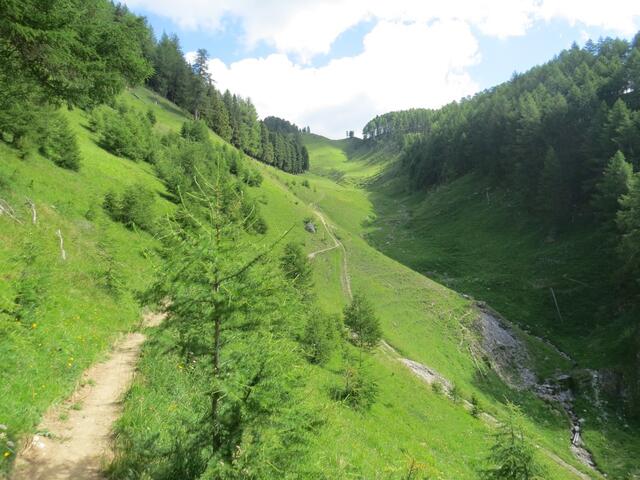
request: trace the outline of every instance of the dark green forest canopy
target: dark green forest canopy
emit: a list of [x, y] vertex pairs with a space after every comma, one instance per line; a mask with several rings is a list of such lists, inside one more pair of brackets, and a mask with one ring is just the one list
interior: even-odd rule
[[14, 0], [7, 0], [0, 3], [0, 61], [3, 65], [0, 81], [5, 93], [7, 84], [17, 84], [18, 79], [32, 91], [35, 87], [50, 101], [61, 101], [82, 105], [109, 101], [126, 86], [139, 84], [151, 74], [151, 67], [145, 57], [145, 53], [151, 44], [151, 33], [144, 20], [128, 12], [126, 8], [103, 0], [62, 0], [25, 2]]
[[[632, 183], [637, 180], [637, 173], [619, 186], [607, 212], [597, 209], [603, 203], [594, 199], [612, 195], [601, 190], [616, 182], [603, 182], [603, 175], [615, 154], [620, 169], [626, 161], [636, 173], [640, 168], [640, 34], [631, 42], [618, 39], [607, 39], [594, 43], [590, 41], [582, 48], [574, 45], [546, 64], [514, 76], [508, 82], [437, 110], [416, 109], [379, 116], [367, 124], [363, 133], [368, 141], [396, 141], [403, 147], [401, 170], [411, 188], [418, 190], [447, 182], [471, 172], [477, 172], [513, 190], [529, 212], [537, 216], [552, 228], [561, 228], [581, 217], [597, 217], [601, 225], [615, 224], [618, 199], [627, 194]], [[629, 235], [628, 222], [618, 222], [624, 235]], [[627, 202], [620, 208], [629, 210], [633, 202]]]
[[[125, 87], [139, 84], [151, 75], [152, 67], [147, 57], [152, 44], [152, 36], [145, 20], [130, 13], [125, 7], [117, 6], [105, 0], [72, 0], [28, 1], [7, 0], [0, 2], [0, 115], [0, 132], [5, 140], [26, 151], [30, 142], [40, 147], [66, 144], [71, 151], [75, 148], [66, 128], [52, 128], [45, 119], [56, 117], [53, 111], [62, 104], [87, 108], [106, 102], [111, 102]], [[49, 148], [50, 157], [62, 165], [77, 169], [79, 161]], [[58, 119], [54, 124], [59, 127], [65, 123]]]
[[103, 0], [64, 0], [23, 2], [8, 0], [0, 4], [0, 63], [4, 66], [0, 72], [0, 129], [18, 146], [30, 132], [33, 136], [47, 136], [46, 127], [38, 124], [39, 110], [48, 105], [56, 107], [63, 103], [87, 108], [110, 102], [126, 87], [138, 85], [144, 82], [156, 92], [193, 114], [196, 120], [201, 119], [221, 137], [254, 158], [291, 173], [299, 173], [308, 169], [308, 155], [298, 136], [299, 128], [280, 118], [266, 134], [252, 102], [228, 91], [221, 92], [215, 88], [213, 79], [207, 70], [208, 52], [203, 49], [199, 49], [192, 65], [186, 60], [177, 36], [164, 34], [157, 41], [145, 19], [129, 12], [126, 7]]
[[185, 58], [177, 37], [164, 34], [153, 47], [150, 56], [155, 73], [148, 79], [148, 86], [164, 97], [192, 113], [196, 119], [203, 119], [208, 126], [222, 138], [252, 157], [290, 173], [300, 173], [308, 169], [308, 153], [300, 141], [298, 127], [285, 120], [272, 117], [260, 121], [255, 107], [250, 99], [233, 94], [229, 91], [221, 92], [214, 85], [214, 81], [207, 69], [208, 52], [203, 49], [198, 50], [194, 62], [190, 65]]
[[269, 130], [273, 132], [287, 134], [295, 134], [301, 132], [298, 126], [284, 119], [278, 117], [270, 116], [264, 119], [263, 121]]
[[[455, 102], [435, 111], [418, 109], [391, 113], [377, 117], [366, 125], [363, 132], [366, 139], [421, 133], [404, 154], [404, 166], [415, 188], [425, 188], [460, 176], [470, 171], [479, 171], [500, 180], [506, 179], [521, 190], [533, 209], [537, 204], [551, 173], [559, 178], [551, 179], [558, 187], [564, 217], [588, 203], [596, 181], [611, 158], [619, 149], [637, 170], [640, 164], [640, 36], [631, 42], [615, 39], [602, 40], [598, 43], [588, 42], [583, 49], [575, 45], [546, 64], [516, 75], [508, 82], [459, 102]], [[545, 159], [550, 155], [557, 157], [558, 167], [554, 172], [545, 171]]]

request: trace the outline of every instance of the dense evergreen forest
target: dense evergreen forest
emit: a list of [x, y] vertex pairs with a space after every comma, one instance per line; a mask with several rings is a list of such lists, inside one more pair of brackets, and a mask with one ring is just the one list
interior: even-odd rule
[[391, 112], [377, 116], [366, 124], [363, 129], [363, 139], [370, 140], [394, 139], [397, 141], [403, 141], [409, 134], [421, 134], [426, 131], [431, 122], [434, 111], [427, 109], [418, 108], [404, 111]]
[[[169, 100], [191, 112], [196, 119], [201, 119], [222, 138], [252, 157], [290, 173], [300, 173], [308, 170], [308, 153], [300, 140], [298, 127], [284, 120], [272, 121], [276, 118], [271, 116], [271, 121], [259, 121], [255, 107], [249, 98], [245, 99], [226, 90], [223, 94], [214, 87], [215, 81], [207, 71], [208, 52], [203, 49], [199, 49], [192, 64], [187, 63], [177, 37], [163, 34], [159, 41], [152, 40], [148, 57], [155, 73], [146, 81], [149, 87]], [[280, 125], [286, 125], [290, 128], [282, 129]]]
[[222, 93], [217, 90], [206, 66], [207, 50], [199, 50], [192, 65], [186, 61], [177, 37], [164, 34], [158, 41], [144, 18], [133, 15], [123, 6], [91, 1], [76, 10], [75, 2], [55, 2], [35, 12], [27, 4], [24, 8], [10, 7], [0, 23], [0, 31], [3, 41], [0, 47], [0, 56], [3, 66], [0, 76], [0, 87], [4, 93], [0, 107], [0, 130], [12, 144], [28, 150], [28, 144], [36, 145], [55, 161], [70, 168], [79, 168], [77, 156], [71, 150], [62, 155], [55, 150], [61, 148], [60, 143], [74, 144], [61, 116], [45, 115], [63, 104], [88, 109], [100, 104], [113, 102], [115, 95], [125, 87], [143, 82], [160, 94], [193, 114], [196, 120], [202, 120], [222, 138], [253, 157], [288, 172], [299, 173], [308, 169], [308, 153], [300, 141], [297, 127], [290, 131], [270, 131], [265, 123], [260, 121], [252, 102], [226, 91]]

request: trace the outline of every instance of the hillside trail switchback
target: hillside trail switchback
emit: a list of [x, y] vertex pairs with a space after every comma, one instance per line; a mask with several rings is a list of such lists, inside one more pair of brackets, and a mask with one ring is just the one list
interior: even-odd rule
[[[427, 366], [409, 359], [403, 357], [390, 345], [382, 339], [380, 347], [383, 352], [392, 358], [401, 363], [411, 371], [415, 376], [429, 385], [435, 382], [440, 383], [448, 393], [452, 384], [445, 378], [432, 369]], [[333, 240], [334, 245], [308, 254], [308, 258], [312, 260], [318, 255], [338, 248], [342, 250], [342, 258], [341, 281], [344, 293], [349, 300], [353, 299], [349, 274], [348, 273], [348, 267], [346, 250], [343, 244], [331, 231], [324, 215], [311, 203], [310, 207], [323, 225], [329, 236]], [[576, 478], [583, 480], [590, 480], [592, 477], [579, 470], [548, 449], [538, 446], [549, 458]], [[480, 416], [485, 422], [495, 427], [501, 423], [493, 416], [484, 413]], [[465, 400], [464, 405], [468, 411], [472, 408], [471, 404]]]
[[[134, 376], [142, 345], [147, 337], [143, 333], [134, 332], [126, 335], [116, 342], [107, 359], [92, 366], [83, 374], [81, 385], [62, 405], [51, 408], [43, 417], [36, 434], [17, 457], [11, 480], [103, 480], [102, 471], [110, 456], [110, 445], [112, 426], [119, 417], [122, 409], [121, 400], [130, 386]], [[143, 327], [158, 326], [164, 318], [164, 314], [148, 313], [143, 316]]]
[[310, 207], [318, 218], [319, 218], [329, 236], [334, 243], [333, 246], [309, 253], [308, 257], [311, 261], [317, 255], [336, 249], [342, 249], [342, 255], [341, 282], [343, 290], [349, 300], [353, 300], [353, 296], [351, 286], [348, 269], [346, 250], [343, 244], [332, 232], [323, 214], [311, 203]]

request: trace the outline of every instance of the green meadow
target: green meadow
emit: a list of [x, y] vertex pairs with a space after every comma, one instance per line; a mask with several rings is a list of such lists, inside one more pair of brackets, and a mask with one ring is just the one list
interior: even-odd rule
[[[78, 174], [60, 169], [34, 152], [24, 160], [9, 148], [0, 144], [0, 197], [14, 208], [18, 221], [0, 216], [0, 258], [3, 280], [0, 286], [0, 307], [9, 310], [18, 294], [34, 296], [34, 310], [14, 324], [3, 322], [0, 352], [2, 367], [0, 423], [8, 426], [10, 437], [19, 441], [34, 431], [43, 412], [64, 399], [74, 390], [84, 369], [107, 354], [116, 337], [139, 326], [141, 306], [134, 295], [150, 282], [157, 240], [145, 232], [128, 230], [103, 214], [101, 204], [106, 192], [139, 183], [155, 193], [156, 216], [170, 214], [174, 208], [152, 166], [112, 156], [97, 145], [81, 110], [65, 112], [79, 140], [83, 164]], [[489, 368], [480, 373], [468, 346], [475, 340], [471, 325], [476, 314], [473, 302], [456, 291], [468, 292], [493, 304], [495, 297], [480, 295], [465, 284], [445, 280], [446, 266], [428, 276], [411, 260], [418, 243], [395, 242], [408, 233], [398, 223], [405, 209], [374, 187], [388, 166], [386, 152], [362, 152], [354, 141], [330, 141], [317, 136], [306, 136], [311, 162], [310, 173], [294, 176], [248, 159], [263, 176], [263, 184], [248, 191], [259, 202], [269, 232], [258, 240], [266, 247], [289, 229], [287, 240], [301, 243], [308, 254], [333, 246], [333, 241], [314, 211], [322, 211], [332, 232], [344, 245], [348, 276], [354, 291], [368, 296], [380, 318], [384, 338], [401, 356], [430, 366], [456, 385], [464, 400], [476, 396], [485, 411], [498, 419], [503, 418], [507, 399], [519, 403], [526, 414], [526, 428], [551, 479], [577, 478], [553, 456], [598, 479], [577, 461], [569, 449], [569, 424], [565, 414], [528, 393], [507, 388]], [[310, 453], [301, 460], [298, 474], [322, 471], [322, 478], [403, 479], [414, 465], [428, 478], [474, 479], [485, 464], [495, 426], [470, 415], [466, 408], [420, 380], [390, 352], [379, 347], [365, 356], [379, 391], [370, 411], [357, 411], [331, 399], [331, 388], [341, 380], [344, 359], [356, 354], [350, 346], [345, 355], [335, 355], [325, 367], [307, 365], [307, 400], [322, 415], [322, 425], [309, 439]], [[196, 414], [199, 407], [190, 396], [190, 383], [178, 367], [181, 359], [165, 350], [171, 332], [149, 328], [150, 339], [143, 349], [137, 380], [125, 400], [123, 416], [115, 428], [118, 459], [127, 452], [122, 433], [156, 431], [160, 442], [170, 439], [182, 415]], [[339, 314], [348, 301], [341, 279], [344, 273], [343, 249], [337, 248], [314, 256], [313, 263], [314, 293], [322, 309]], [[613, 475], [631, 472], [632, 444], [622, 447], [627, 438], [606, 436], [601, 432], [587, 431], [587, 439], [599, 463]], [[141, 87], [125, 94], [120, 99], [131, 106], [156, 113], [158, 132], [178, 131], [186, 117], [178, 108]], [[534, 353], [535, 367], [544, 374], [552, 364], [564, 367], [567, 362], [541, 342], [520, 332]], [[116, 463], [111, 470], [112, 478], [130, 478]], [[26, 197], [35, 203], [38, 219], [34, 226]], [[63, 236], [67, 259], [61, 259], [57, 229]], [[318, 229], [315, 234], [306, 231], [303, 224], [311, 219]], [[514, 310], [499, 307], [510, 319]], [[431, 255], [449, 261], [435, 251]]]

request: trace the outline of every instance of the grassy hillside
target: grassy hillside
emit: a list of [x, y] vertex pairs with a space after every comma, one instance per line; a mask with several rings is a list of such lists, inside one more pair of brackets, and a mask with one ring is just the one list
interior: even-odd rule
[[[21, 224], [3, 214], [0, 251], [3, 279], [0, 289], [3, 312], [13, 311], [16, 298], [28, 295], [37, 300], [22, 322], [1, 314], [0, 357], [3, 361], [0, 397], [5, 408], [0, 412], [0, 423], [8, 426], [9, 437], [16, 440], [33, 431], [44, 409], [68, 396], [84, 368], [102, 356], [117, 335], [138, 325], [140, 310], [133, 293], [149, 283], [156, 242], [149, 234], [128, 230], [105, 217], [100, 204], [107, 190], [122, 190], [129, 184], [142, 184], [156, 193], [157, 214], [170, 213], [173, 208], [151, 166], [115, 157], [98, 148], [82, 111], [65, 112], [77, 133], [83, 156], [83, 166], [78, 174], [60, 169], [36, 154], [24, 161], [13, 150], [1, 145], [1, 198], [14, 207]], [[332, 246], [331, 236], [317, 219], [316, 208], [324, 214], [332, 230], [345, 246], [349, 277], [354, 289], [370, 297], [382, 322], [384, 339], [403, 356], [430, 366], [456, 384], [465, 399], [476, 394], [487, 413], [504, 419], [506, 397], [522, 403], [527, 415], [526, 429], [537, 446], [551, 480], [576, 477], [551, 455], [585, 472], [569, 450], [567, 417], [527, 393], [511, 391], [491, 372], [479, 377], [474, 359], [469, 353], [467, 328], [475, 312], [469, 300], [380, 253], [364, 240], [378, 211], [371, 195], [360, 187], [366, 179], [381, 173], [383, 156], [371, 151], [358, 164], [347, 160], [354, 142], [331, 142], [311, 136], [308, 143], [312, 157], [312, 172], [303, 176], [290, 175], [255, 162], [264, 177], [262, 185], [248, 190], [260, 202], [269, 230], [261, 240], [266, 245], [292, 226], [288, 239], [302, 242], [307, 253]], [[331, 399], [331, 389], [341, 381], [344, 356], [336, 354], [326, 367], [307, 366], [308, 400], [321, 414], [322, 424], [310, 439], [311, 453], [300, 461], [300, 476], [327, 478], [403, 478], [414, 463], [434, 478], [475, 479], [491, 446], [492, 424], [471, 416], [466, 409], [414, 376], [392, 352], [377, 348], [366, 359], [379, 390], [371, 411], [357, 411]], [[170, 429], [181, 415], [191, 415], [192, 397], [176, 356], [165, 350], [167, 332], [156, 330], [145, 348], [139, 377], [125, 403], [125, 413], [115, 432], [138, 432], [143, 440], [150, 431], [166, 440], [177, 432]], [[342, 249], [334, 249], [314, 257], [314, 290], [322, 307], [329, 312], [340, 312], [348, 300], [340, 279], [345, 273]], [[155, 129], [160, 132], [178, 131], [185, 118], [179, 109], [142, 88], [125, 94], [120, 100], [142, 109], [153, 109], [158, 120]], [[540, 358], [540, 369], [550, 362], [562, 363], [562, 359], [540, 342], [530, 340]], [[36, 204], [38, 223], [32, 226], [25, 196]], [[305, 231], [303, 221], [314, 217], [319, 230], [315, 235]], [[68, 258], [61, 260], [56, 230], [60, 228]], [[126, 443], [117, 443], [120, 457], [127, 454]], [[122, 289], [117, 295], [112, 288], [115, 276]], [[622, 465], [609, 470], [617, 473], [629, 468]], [[114, 470], [114, 478], [125, 478], [127, 474]], [[11, 454], [2, 460], [5, 469], [11, 461]]]
[[[587, 289], [576, 280], [595, 290], [605, 282], [584, 261], [585, 256], [592, 253], [599, 240], [597, 235], [586, 236], [578, 229], [569, 236], [556, 238], [553, 242], [545, 241], [548, 232], [532, 230], [526, 220], [516, 214], [517, 206], [508, 203], [508, 192], [489, 190], [488, 205], [486, 185], [476, 178], [467, 178], [434, 192], [426, 199], [407, 196], [385, 174], [385, 167], [394, 159], [391, 151], [365, 149], [354, 140], [330, 141], [313, 135], [306, 139], [311, 155], [311, 190], [296, 189], [302, 197], [317, 204], [340, 226], [352, 267], [354, 286], [369, 290], [383, 315], [385, 337], [405, 355], [429, 365], [472, 390], [479, 387], [486, 392], [485, 386], [475, 384], [470, 377], [473, 369], [455, 344], [459, 337], [460, 320], [465, 314], [464, 306], [457, 310], [443, 301], [443, 295], [410, 290], [417, 284], [429, 282], [426, 278], [396, 264], [383, 255], [363, 254], [372, 250], [365, 240], [390, 257], [459, 291], [487, 301], [510, 319], [542, 336], [557, 331], [549, 326], [558, 321], [555, 307], [549, 297], [552, 285], [567, 326], [559, 346], [573, 354], [586, 343], [584, 338], [576, 338], [574, 320], [591, 308], [585, 301], [574, 313], [570, 309]], [[611, 418], [601, 422], [596, 412], [590, 411], [586, 435], [597, 461], [608, 472], [622, 476], [636, 469], [633, 452], [638, 448], [638, 436]], [[534, 356], [535, 367], [542, 379], [558, 369], [571, 369], [571, 363], [560, 359], [535, 337], [523, 336]], [[583, 357], [576, 356], [582, 365], [597, 367], [612, 361], [608, 350], [597, 349], [590, 343]], [[616, 328], [608, 328], [604, 337], [599, 333], [602, 344], [611, 345], [611, 352], [624, 344], [624, 335], [613, 338]], [[492, 402], [515, 394], [493, 391]], [[583, 415], [592, 407], [584, 402]], [[378, 279], [382, 284], [380, 290], [374, 289]], [[546, 421], [542, 415], [536, 418], [540, 424]], [[405, 283], [397, 280], [406, 277], [413, 279]], [[532, 400], [530, 415], [537, 410]]]
[[[381, 166], [376, 154], [370, 154], [365, 162], [348, 162], [349, 141], [331, 142], [312, 135], [306, 143], [311, 153], [311, 173], [304, 176], [309, 182], [309, 187], [304, 186], [300, 181], [265, 167], [267, 181], [269, 173], [310, 205], [317, 205], [329, 220], [336, 234], [345, 245], [349, 264], [349, 273], [355, 290], [364, 292], [374, 302], [383, 324], [384, 338], [405, 356], [433, 367], [460, 386], [467, 397], [473, 393], [481, 397], [486, 407], [500, 415], [505, 397], [517, 398], [527, 405], [532, 415], [544, 428], [534, 428], [534, 435], [541, 442], [547, 442], [568, 461], [575, 463], [571, 454], [565, 454], [567, 446], [563, 416], [552, 412], [531, 396], [515, 394], [494, 378], [478, 382], [473, 361], [463, 347], [465, 320], [474, 315], [467, 300], [381, 254], [366, 243], [362, 238], [374, 216], [374, 207], [367, 192], [357, 186], [370, 176], [379, 173]], [[316, 263], [317, 290], [320, 300], [327, 309], [337, 310], [335, 286], [339, 262], [334, 259]], [[459, 452], [465, 457], [463, 450], [475, 451], [474, 458], [454, 461], [478, 466], [491, 442], [487, 435], [486, 426], [471, 423], [472, 431], [486, 430], [476, 441], [469, 440]], [[453, 433], [450, 439], [446, 433], [456, 421], [455, 416], [440, 418], [443, 423], [429, 425], [428, 430], [438, 430], [440, 439], [450, 451], [447, 455], [455, 455], [457, 439]], [[411, 418], [415, 412], [406, 408], [416, 399], [396, 395], [380, 401], [394, 407], [393, 418]], [[537, 349], [557, 363], [561, 361], [537, 341]], [[383, 355], [381, 359], [394, 369], [398, 368], [398, 362]], [[558, 472], [559, 478], [566, 478], [567, 473], [555, 465], [551, 468]], [[420, 431], [408, 444], [423, 442]], [[354, 438], [348, 447], [358, 449], [358, 440]], [[403, 438], [391, 430], [389, 440]], [[339, 250], [327, 252], [326, 257], [340, 255]], [[384, 437], [372, 437], [370, 441], [380, 444]], [[396, 382], [399, 378], [395, 375], [384, 382]], [[341, 167], [350, 174], [337, 175]], [[468, 415], [459, 406], [457, 415]], [[436, 420], [427, 414], [429, 424]], [[386, 423], [383, 416], [375, 421]], [[423, 401], [428, 402], [429, 390]], [[442, 458], [437, 454], [432, 457], [437, 460]], [[335, 280], [328, 282], [332, 273]]]
[[[65, 171], [33, 151], [26, 159], [18, 157], [18, 152], [0, 143], [0, 198], [15, 211], [15, 220], [5, 214], [0, 217], [0, 356], [2, 363], [0, 386], [0, 424], [6, 425], [9, 438], [15, 440], [32, 430], [47, 407], [64, 399], [73, 389], [83, 370], [105, 354], [117, 335], [134, 327], [139, 321], [139, 306], [134, 298], [134, 292], [144, 287], [150, 279], [150, 267], [156, 242], [148, 233], [129, 230], [110, 220], [102, 211], [102, 201], [107, 190], [122, 191], [128, 185], [142, 185], [155, 193], [156, 215], [171, 212], [174, 206], [164, 199], [165, 189], [149, 164], [136, 163], [111, 155], [97, 146], [95, 137], [86, 129], [87, 117], [82, 111], [64, 112], [77, 135], [82, 156], [82, 166], [79, 172]], [[168, 104], [159, 100], [149, 104], [161, 118], [175, 116]], [[14, 452], [8, 451], [0, 461], [0, 471], [11, 461]], [[63, 238], [67, 259], [61, 259], [58, 230]], [[34, 225], [28, 200], [34, 204], [37, 218]], [[123, 99], [132, 103], [138, 100], [128, 93]]]

